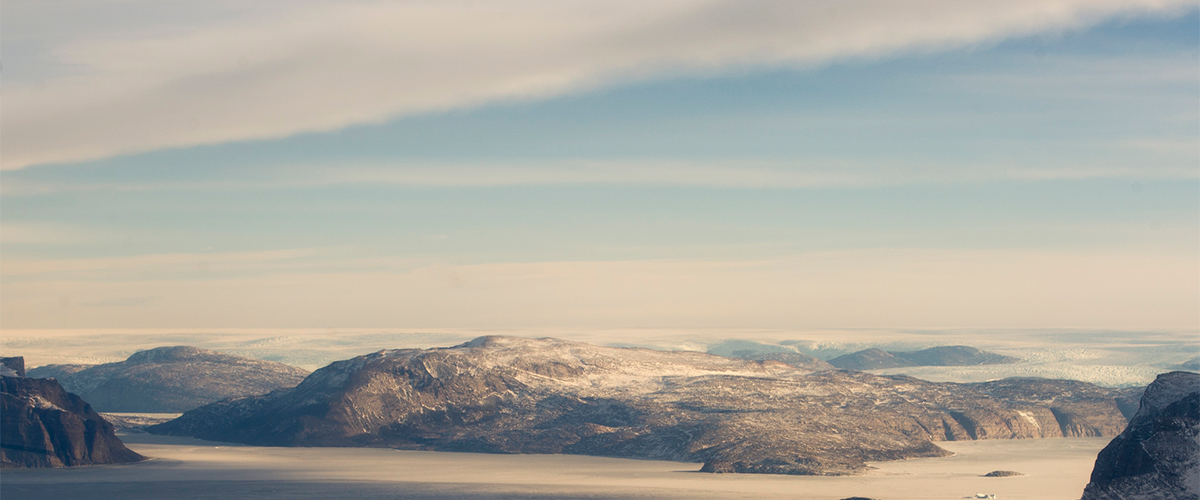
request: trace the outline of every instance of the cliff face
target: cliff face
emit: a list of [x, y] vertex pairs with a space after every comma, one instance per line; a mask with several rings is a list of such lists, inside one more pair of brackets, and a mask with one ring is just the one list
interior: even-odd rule
[[1137, 413], [1124, 431], [1099, 453], [1090, 481], [1084, 492], [1083, 500], [1194, 500], [1200, 497], [1200, 375], [1186, 372], [1173, 372], [1160, 375], [1146, 390]]
[[114, 433], [113, 427], [92, 410], [89, 405], [77, 396], [67, 392], [54, 380], [2, 376], [0, 380], [0, 466], [5, 468], [20, 467], [55, 467], [136, 462], [145, 459], [124, 446]]
[[30, 375], [36, 377], [54, 377], [69, 391], [86, 399], [100, 412], [147, 412], [178, 413], [226, 398], [266, 393], [277, 389], [295, 386], [309, 373], [305, 370], [278, 363], [245, 358], [193, 347], [176, 346], [157, 348], [138, 352], [121, 362], [90, 366], [70, 365], [53, 365], [30, 370]]
[[186, 413], [179, 419], [150, 428], [150, 432], [263, 445], [290, 446], [365, 446], [508, 453], [563, 453], [705, 462], [705, 471], [804, 474], [850, 474], [864, 471], [864, 462], [946, 455], [934, 442], [941, 440], [1116, 435], [1126, 424], [1110, 393], [1093, 386], [1045, 402], [1042, 392], [1058, 390], [1055, 385], [1013, 383], [1004, 396], [993, 396], [987, 386], [927, 382], [908, 377], [884, 377], [849, 371], [809, 372], [780, 362], [744, 360], [696, 353], [607, 348], [550, 339], [484, 337], [454, 348], [384, 351], [336, 363], [316, 371], [295, 388], [265, 395], [218, 402]]

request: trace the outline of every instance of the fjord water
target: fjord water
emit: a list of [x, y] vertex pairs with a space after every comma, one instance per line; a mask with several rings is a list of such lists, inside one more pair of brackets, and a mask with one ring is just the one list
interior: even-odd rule
[[[154, 459], [130, 466], [103, 466], [71, 469], [5, 470], [0, 492], [5, 499], [87, 498], [93, 500], [178, 498], [197, 499], [344, 499], [365, 500], [391, 498], [465, 499], [484, 498], [798, 498], [819, 500], [863, 496], [892, 500], [969, 497], [979, 493], [1030, 500], [1079, 498], [1098, 452], [1110, 438], [1083, 438], [975, 441], [938, 443], [956, 455], [943, 458], [919, 459], [873, 464], [877, 469], [864, 476], [824, 477], [698, 473], [701, 464], [564, 455], [511, 455], [432, 452], [353, 448], [276, 448], [245, 446], [136, 433], [121, 436], [131, 449]], [[993, 470], [1014, 470], [1025, 476], [992, 478], [981, 476]]]

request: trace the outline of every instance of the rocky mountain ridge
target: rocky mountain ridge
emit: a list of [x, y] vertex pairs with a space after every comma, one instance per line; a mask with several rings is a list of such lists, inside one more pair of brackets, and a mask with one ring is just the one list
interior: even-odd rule
[[113, 427], [79, 397], [66, 391], [55, 380], [30, 378], [0, 375], [0, 467], [56, 467], [136, 462], [145, 459], [129, 449], [116, 437]]
[[302, 369], [278, 363], [235, 356], [188, 346], [172, 346], [136, 352], [124, 361], [99, 365], [49, 365], [29, 370], [29, 377], [54, 377], [67, 390], [89, 401], [99, 412], [135, 412], [178, 413], [226, 398], [260, 394], [298, 384], [309, 372]]
[[1187, 372], [1172, 372], [1160, 375], [1145, 391], [1139, 409], [1125, 430], [1108, 444], [1099, 454], [1089, 482], [1084, 492], [1083, 500], [1194, 500], [1200, 497], [1200, 375]]
[[388, 350], [334, 363], [313, 373], [295, 388], [214, 403], [185, 413], [179, 419], [149, 428], [150, 432], [260, 445], [287, 446], [363, 446], [507, 453], [562, 453], [704, 462], [704, 471], [800, 474], [851, 474], [864, 472], [865, 462], [947, 455], [934, 443], [945, 440], [1116, 435], [1127, 423], [1115, 401], [1120, 392], [1073, 381], [1020, 379], [981, 384], [932, 383], [905, 376], [886, 377], [851, 371], [809, 371], [782, 362], [745, 360], [697, 353], [602, 347], [553, 339], [484, 337], [450, 348]]

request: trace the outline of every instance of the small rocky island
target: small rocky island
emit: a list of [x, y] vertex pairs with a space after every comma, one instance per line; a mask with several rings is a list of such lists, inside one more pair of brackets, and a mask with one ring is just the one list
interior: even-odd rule
[[114, 428], [79, 397], [66, 391], [56, 380], [23, 378], [23, 358], [5, 358], [2, 365], [6, 368], [0, 377], [0, 468], [31, 467], [54, 467], [140, 462], [144, 457], [126, 448], [114, 432]]
[[807, 370], [776, 360], [747, 360], [692, 352], [603, 347], [563, 340], [488, 336], [449, 348], [387, 350], [335, 363], [314, 372], [295, 388], [217, 402], [185, 413], [178, 419], [148, 428], [149, 432], [268, 446], [352, 446], [503, 453], [557, 453], [702, 462], [704, 471], [822, 475], [858, 474], [867, 470], [866, 462], [949, 455], [935, 443], [950, 440], [1115, 436], [1127, 425], [1116, 400], [1125, 393], [1071, 380], [1014, 379], [972, 384], [935, 383], [904, 376], [878, 376], [857, 371]]

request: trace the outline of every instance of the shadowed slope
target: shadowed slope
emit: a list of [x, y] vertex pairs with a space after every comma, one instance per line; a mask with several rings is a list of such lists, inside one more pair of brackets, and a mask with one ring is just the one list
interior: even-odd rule
[[141, 456], [130, 450], [115, 436], [113, 427], [96, 413], [79, 397], [66, 391], [54, 380], [2, 376], [0, 380], [0, 467], [56, 467], [101, 464], [127, 463], [143, 460]]
[[1099, 453], [1089, 483], [1084, 491], [1083, 500], [1122, 500], [1161, 499], [1193, 500], [1200, 497], [1200, 375], [1186, 372], [1173, 372], [1160, 375], [1146, 390], [1137, 413], [1124, 431]]

